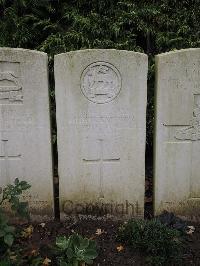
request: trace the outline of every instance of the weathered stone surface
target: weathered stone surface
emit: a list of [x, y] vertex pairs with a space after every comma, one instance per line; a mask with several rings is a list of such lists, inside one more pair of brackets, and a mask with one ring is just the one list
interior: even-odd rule
[[46, 219], [52, 217], [53, 211], [53, 186], [51, 149], [50, 126], [49, 109], [48, 86], [47, 55], [40, 52], [21, 49], [4, 48], [0, 48], [0, 188], [8, 184], [13, 182], [16, 177], [27, 182], [32, 186], [29, 192], [23, 198], [29, 201], [31, 213], [33, 219]]
[[156, 109], [156, 120], [155, 151], [155, 188], [155, 213], [157, 214], [166, 209], [175, 213], [188, 219], [200, 219], [200, 49], [187, 49], [159, 55], [156, 58], [156, 88], [157, 92]]
[[83, 50], [55, 56], [55, 74], [57, 117], [58, 141], [60, 193], [60, 205], [62, 218], [70, 214], [103, 214], [107, 213], [119, 216], [143, 216], [144, 202], [145, 159], [145, 131], [147, 67], [147, 55], [133, 52], [112, 50]]

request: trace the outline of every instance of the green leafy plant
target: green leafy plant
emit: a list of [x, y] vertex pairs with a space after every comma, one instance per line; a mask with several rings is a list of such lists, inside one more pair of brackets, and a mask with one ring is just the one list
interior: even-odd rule
[[183, 249], [183, 244], [181, 236], [181, 232], [177, 231], [178, 230], [168, 228], [166, 225], [160, 223], [160, 221], [154, 219], [152, 220], [130, 220], [122, 225], [119, 229], [117, 237], [117, 240], [122, 242], [133, 248], [145, 253], [147, 256], [147, 262], [151, 265], [165, 265], [166, 263], [170, 263], [176, 261], [181, 260]]
[[176, 216], [171, 212], [163, 211], [160, 215], [155, 217], [158, 220], [163, 224], [165, 224], [167, 227], [175, 229], [179, 231], [184, 235], [187, 234], [188, 229], [187, 222]]
[[0, 254], [4, 253], [7, 248], [12, 246], [14, 239], [15, 232], [15, 228], [14, 226], [10, 226], [8, 222], [8, 218], [4, 210], [3, 205], [4, 203], [9, 204], [10, 204], [11, 208], [15, 215], [17, 215], [23, 218], [29, 218], [28, 207], [28, 203], [26, 202], [21, 202], [20, 199], [20, 195], [21, 195], [23, 191], [27, 190], [31, 186], [25, 181], [21, 181], [20, 182], [18, 178], [16, 178], [14, 184], [14, 185], [9, 184], [4, 188], [2, 192], [2, 196], [0, 202]]
[[10, 261], [6, 258], [7, 259], [0, 260], [0, 266], [11, 266], [11, 265]]
[[77, 266], [90, 265], [94, 262], [92, 261], [97, 257], [96, 242], [87, 238], [83, 238], [83, 237], [77, 234], [74, 234], [69, 237], [64, 236], [60, 236], [56, 238], [56, 245], [60, 252], [60, 256], [58, 257], [59, 263], [60, 266]]
[[4, 213], [0, 210], [0, 242], [3, 241], [5, 245], [11, 246], [13, 244], [14, 238], [14, 234], [15, 228], [13, 226], [9, 226], [8, 223], [8, 219]]
[[31, 186], [25, 181], [19, 181], [19, 180], [17, 177], [14, 182], [14, 185], [10, 184], [9, 184], [3, 189], [2, 198], [0, 202], [0, 207], [2, 210], [2, 204], [7, 201], [10, 205], [12, 210], [13, 211], [19, 216], [23, 218], [29, 218], [28, 205], [28, 204], [29, 203], [20, 201], [20, 197], [24, 191], [30, 188]]

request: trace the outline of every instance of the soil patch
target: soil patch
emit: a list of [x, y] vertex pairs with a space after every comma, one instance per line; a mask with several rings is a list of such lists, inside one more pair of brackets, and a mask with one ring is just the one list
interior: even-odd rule
[[[39, 224], [33, 224], [33, 232], [29, 239], [21, 240], [19, 244], [25, 247], [30, 253], [34, 250], [37, 250], [42, 257], [49, 257], [54, 263], [54, 258], [50, 250], [53, 243], [58, 235], [64, 235], [68, 236], [75, 232], [81, 234], [81, 235], [95, 240], [97, 244], [99, 256], [97, 258], [94, 263], [95, 266], [110, 266], [108, 265], [120, 266], [137, 265], [135, 266], [146, 265], [144, 255], [137, 252], [137, 251], [122, 245], [124, 247], [120, 252], [117, 248], [122, 244], [116, 241], [116, 233], [121, 223], [118, 221], [105, 220], [96, 218], [97, 219], [92, 219], [62, 222], [55, 221]], [[183, 265], [200, 265], [200, 224], [188, 223], [195, 226], [195, 232], [191, 235], [187, 237], [187, 247], [185, 251]], [[101, 229], [101, 233], [96, 235], [97, 229]], [[20, 229], [26, 228], [30, 225], [26, 224]]]

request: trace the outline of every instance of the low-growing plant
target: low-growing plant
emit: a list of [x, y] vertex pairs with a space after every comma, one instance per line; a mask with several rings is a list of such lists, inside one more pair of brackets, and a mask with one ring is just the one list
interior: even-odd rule
[[0, 255], [4, 253], [8, 247], [11, 247], [13, 243], [14, 239], [15, 231], [15, 227], [10, 225], [9, 226], [8, 218], [4, 210], [3, 205], [5, 203], [11, 204], [10, 205], [11, 209], [14, 213], [16, 215], [23, 218], [29, 218], [28, 206], [28, 202], [21, 202], [20, 200], [20, 196], [22, 192], [30, 188], [30, 185], [25, 181], [20, 181], [17, 177], [14, 182], [14, 185], [10, 184], [5, 187], [2, 192], [2, 195], [0, 201]]
[[183, 243], [181, 237], [181, 232], [177, 231], [178, 230], [168, 228], [166, 225], [160, 223], [160, 221], [155, 219], [151, 220], [130, 220], [126, 223], [125, 223], [119, 228], [117, 236], [117, 240], [121, 242], [126, 244], [131, 247], [145, 253], [147, 257], [146, 258], [147, 262], [151, 265], [166, 265], [166, 263], [171, 263], [176, 261], [180, 261], [183, 253]]
[[40, 255], [39, 250], [35, 250], [28, 245], [26, 247], [21, 245], [22, 243], [18, 242], [20, 243], [15, 243], [7, 253], [1, 259], [1, 255], [0, 258], [0, 266], [45, 266], [49, 265], [47, 257], [46, 259]]
[[14, 234], [15, 228], [12, 226], [8, 225], [8, 219], [4, 213], [0, 209], [0, 242], [1, 246], [0, 250], [1, 252], [6, 248], [6, 244], [7, 246], [11, 246], [14, 240]]
[[11, 266], [11, 265], [10, 261], [6, 258], [7, 259], [0, 260], [0, 266]]
[[13, 212], [14, 211], [16, 215], [17, 215], [23, 218], [29, 218], [28, 205], [28, 204], [29, 203], [20, 201], [20, 197], [24, 191], [30, 188], [31, 186], [25, 181], [20, 181], [18, 180], [20, 179], [16, 178], [13, 185], [12, 184], [8, 184], [3, 190], [2, 197], [0, 202], [0, 206], [1, 210], [2, 208], [3, 203], [7, 201], [10, 205]]
[[87, 238], [83, 238], [83, 237], [77, 234], [73, 234], [67, 238], [66, 236], [60, 236], [56, 238], [56, 245], [60, 252], [58, 259], [59, 263], [60, 266], [79, 266], [90, 265], [92, 264], [94, 259], [98, 256], [97, 251], [96, 245], [95, 241], [91, 240]]
[[175, 215], [175, 214], [171, 212], [163, 211], [160, 215], [155, 217], [158, 220], [163, 224], [165, 224], [167, 227], [175, 229], [183, 233], [184, 234], [186, 233], [188, 229], [187, 222], [184, 220], [176, 216]]

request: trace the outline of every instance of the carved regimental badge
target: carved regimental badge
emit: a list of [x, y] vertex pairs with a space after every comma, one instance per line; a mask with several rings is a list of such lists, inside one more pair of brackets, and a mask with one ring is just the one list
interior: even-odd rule
[[22, 87], [22, 86], [19, 81], [18, 76], [17, 78], [13, 72], [0, 72], [0, 104], [3, 103], [7, 104], [8, 103], [21, 103], [23, 102]]
[[109, 63], [103, 62], [97, 62], [88, 66], [83, 72], [81, 78], [81, 89], [86, 98], [91, 101], [95, 103], [100, 104], [106, 103], [111, 101], [119, 94], [121, 87], [121, 77], [119, 72], [114, 66]]

